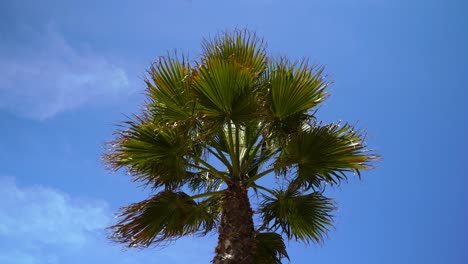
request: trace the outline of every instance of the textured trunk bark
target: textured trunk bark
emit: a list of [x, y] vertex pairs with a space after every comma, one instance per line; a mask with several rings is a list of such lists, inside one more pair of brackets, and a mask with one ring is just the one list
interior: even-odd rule
[[225, 197], [222, 203], [223, 208], [219, 230], [218, 244], [215, 250], [216, 254], [212, 262], [214, 264], [252, 264], [256, 245], [255, 245], [253, 217], [253, 212], [250, 205], [247, 190], [242, 184], [234, 184], [229, 186], [225, 193]]

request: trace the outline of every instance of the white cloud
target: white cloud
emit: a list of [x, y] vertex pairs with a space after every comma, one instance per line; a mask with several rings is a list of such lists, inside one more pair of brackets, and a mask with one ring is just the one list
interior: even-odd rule
[[103, 202], [93, 201], [82, 201], [75, 199], [71, 199], [65, 194], [53, 189], [39, 186], [21, 188], [16, 185], [12, 178], [0, 178], [0, 192], [3, 196], [0, 200], [0, 236], [13, 240], [18, 239], [24, 239], [31, 242], [50, 245], [69, 246], [78, 248], [83, 246], [91, 233], [101, 230], [110, 223], [109, 212], [107, 204]]
[[0, 263], [7, 264], [38, 264], [38, 261], [32, 256], [23, 253], [17, 250], [12, 250], [14, 251], [7, 252], [9, 253], [0, 251]]
[[40, 32], [24, 29], [18, 31], [21, 38], [12, 40], [9, 46], [1, 43], [0, 47], [3, 51], [0, 55], [0, 108], [31, 118], [42, 120], [52, 117], [61, 112], [77, 108], [88, 103], [98, 103], [114, 101], [118, 98], [124, 98], [133, 91], [129, 87], [128, 77], [124, 69], [108, 58], [96, 54], [86, 49], [79, 50], [70, 45], [64, 37], [54, 27], [50, 26]]
[[138, 250], [134, 249], [123, 251], [122, 246], [111, 243], [107, 241], [104, 228], [115, 221], [107, 203], [102, 201], [78, 199], [60, 191], [52, 188], [41, 186], [20, 186], [11, 178], [0, 176], [0, 264], [51, 264], [106, 263], [121, 264], [154, 263], [156, 258], [157, 263], [192, 263], [196, 264], [207, 263], [211, 260], [216, 241], [216, 237], [209, 237], [207, 241], [199, 238], [184, 238], [165, 248]]

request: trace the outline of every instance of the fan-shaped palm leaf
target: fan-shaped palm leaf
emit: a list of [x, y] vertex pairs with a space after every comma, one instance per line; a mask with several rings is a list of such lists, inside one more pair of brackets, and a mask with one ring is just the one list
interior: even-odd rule
[[206, 234], [217, 226], [217, 217], [220, 209], [216, 207], [213, 199], [208, 199], [199, 203], [195, 202], [190, 196], [182, 192], [172, 192], [166, 191], [157, 194], [150, 199], [121, 208], [120, 220], [116, 225], [109, 227], [113, 231], [111, 238], [117, 242], [124, 243], [132, 247], [146, 247], [153, 243], [156, 244], [178, 238], [185, 235], [192, 234]]
[[282, 264], [281, 259], [286, 257], [289, 261], [289, 257], [286, 250], [286, 246], [281, 235], [273, 232], [269, 232], [265, 233], [260, 233], [255, 236], [256, 242], [256, 250], [253, 263], [256, 264]]
[[230, 34], [227, 33], [219, 35], [213, 39], [203, 41], [202, 45], [203, 53], [203, 61], [209, 61], [219, 59], [237, 63], [243, 68], [247, 69], [255, 76], [259, 76], [266, 69], [267, 59], [263, 41], [256, 36], [256, 34], [245, 30], [238, 30]]
[[276, 62], [270, 64], [269, 70], [266, 77], [269, 83], [269, 96], [267, 101], [271, 112], [272, 125], [278, 129], [288, 133], [296, 130], [302, 125], [302, 121], [310, 119], [307, 113], [312, 108], [316, 106], [326, 98], [325, 88], [329, 85], [324, 80], [322, 75], [323, 71], [323, 67], [309, 67], [305, 61], [298, 63], [291, 63], [285, 59], [281, 59]]
[[363, 135], [354, 130], [352, 126], [346, 124], [342, 126], [335, 124], [330, 125], [310, 127], [295, 135], [283, 150], [275, 165], [284, 173], [290, 170], [296, 170], [296, 177], [291, 184], [297, 184], [307, 189], [311, 187], [321, 187], [322, 183], [337, 184], [346, 179], [345, 172], [356, 172], [359, 176], [360, 170], [366, 170], [370, 168], [370, 164], [377, 156], [368, 152], [364, 143]]
[[227, 119], [232, 120], [244, 120], [251, 116], [255, 110], [256, 104], [255, 98], [251, 91], [254, 86], [255, 78], [251, 73], [248, 68], [243, 68], [240, 64], [226, 60], [220, 59], [213, 59], [205, 63], [199, 70], [197, 74], [193, 76], [194, 88], [200, 107], [200, 113], [205, 117], [214, 118], [218, 120], [223, 121]]
[[294, 190], [277, 190], [272, 192], [273, 196], [265, 196], [263, 201], [260, 207], [260, 211], [265, 224], [270, 226], [270, 230], [279, 230], [283, 233], [290, 239], [295, 238], [296, 240], [321, 242], [325, 233], [327, 232], [332, 223], [332, 217], [331, 212], [335, 209], [333, 200], [327, 198], [323, 196], [319, 192], [315, 192], [308, 194], [301, 195], [300, 191]]
[[116, 169], [127, 166], [136, 181], [142, 181], [155, 187], [164, 186], [168, 189], [173, 189], [178, 187], [185, 183], [188, 178], [193, 175], [190, 171], [191, 158], [201, 156], [201, 149], [190, 140], [190, 136], [184, 133], [180, 133], [177, 129], [160, 125], [146, 120], [139, 119], [138, 121], [128, 122], [129, 128], [121, 133], [114, 143], [115, 148], [106, 156], [108, 163]]
[[148, 72], [149, 78], [145, 80], [151, 101], [147, 107], [153, 112], [152, 116], [164, 122], [178, 122], [186, 120], [193, 117], [196, 102], [191, 88], [189, 75], [191, 71], [190, 65], [186, 62], [184, 57], [181, 61], [168, 56], [166, 57], [161, 57], [153, 64]]

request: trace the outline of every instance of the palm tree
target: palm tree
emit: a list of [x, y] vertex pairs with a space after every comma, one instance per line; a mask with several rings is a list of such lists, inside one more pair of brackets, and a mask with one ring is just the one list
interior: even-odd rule
[[[324, 124], [315, 118], [317, 106], [326, 99], [328, 82], [324, 79], [322, 66], [308, 66], [306, 61], [293, 63], [285, 58], [272, 59], [267, 56], [264, 42], [251, 32], [245, 30], [220, 34], [216, 37], [202, 42], [202, 54], [196, 62], [190, 62], [185, 56], [169, 55], [160, 57], [147, 72], [147, 101], [141, 113], [129, 119], [111, 143], [111, 149], [103, 156], [112, 169], [126, 168], [133, 179], [152, 189], [154, 195], [148, 199], [122, 208], [118, 222], [110, 228], [113, 240], [134, 247], [146, 247], [163, 243], [188, 235], [204, 235], [217, 229], [219, 236], [213, 263], [281, 263], [281, 258], [288, 258], [284, 239], [320, 243], [332, 224], [332, 213], [335, 208], [333, 200], [324, 196], [324, 187], [338, 185], [347, 179], [346, 173], [351, 172], [360, 176], [360, 171], [370, 169], [373, 161], [377, 156], [366, 150], [363, 133], [346, 124]], [[273, 188], [261, 185], [261, 178], [276, 175], [278, 187]], [[260, 220], [254, 221], [254, 214]]]

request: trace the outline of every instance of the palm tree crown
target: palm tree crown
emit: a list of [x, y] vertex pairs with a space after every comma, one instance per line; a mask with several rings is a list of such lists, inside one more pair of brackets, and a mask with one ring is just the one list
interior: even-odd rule
[[[142, 113], [127, 121], [111, 144], [111, 148], [104, 156], [107, 164], [114, 169], [126, 168], [134, 180], [151, 187], [155, 194], [148, 199], [122, 208], [118, 222], [110, 228], [114, 240], [132, 247], [145, 247], [162, 243], [187, 235], [204, 235], [214, 230], [219, 231], [219, 241], [213, 263], [281, 263], [281, 258], [288, 257], [283, 238], [311, 242], [320, 242], [332, 224], [332, 213], [335, 208], [333, 200], [324, 196], [323, 191], [327, 185], [338, 185], [347, 178], [346, 173], [351, 172], [360, 176], [360, 171], [369, 169], [377, 156], [366, 149], [363, 131], [356, 131], [350, 124], [322, 124], [315, 117], [317, 107], [327, 96], [328, 83], [323, 76], [323, 66], [310, 66], [304, 61], [294, 63], [285, 58], [272, 58], [267, 55], [264, 42], [247, 30], [221, 34], [213, 39], [203, 41], [201, 58], [194, 62], [176, 55], [169, 55], [158, 58], [149, 69], [146, 81], [147, 101]], [[272, 174], [281, 179], [277, 188], [268, 188], [259, 184], [259, 180]], [[254, 208], [250, 205], [250, 189], [257, 193]], [[254, 214], [262, 220], [253, 223]]]

